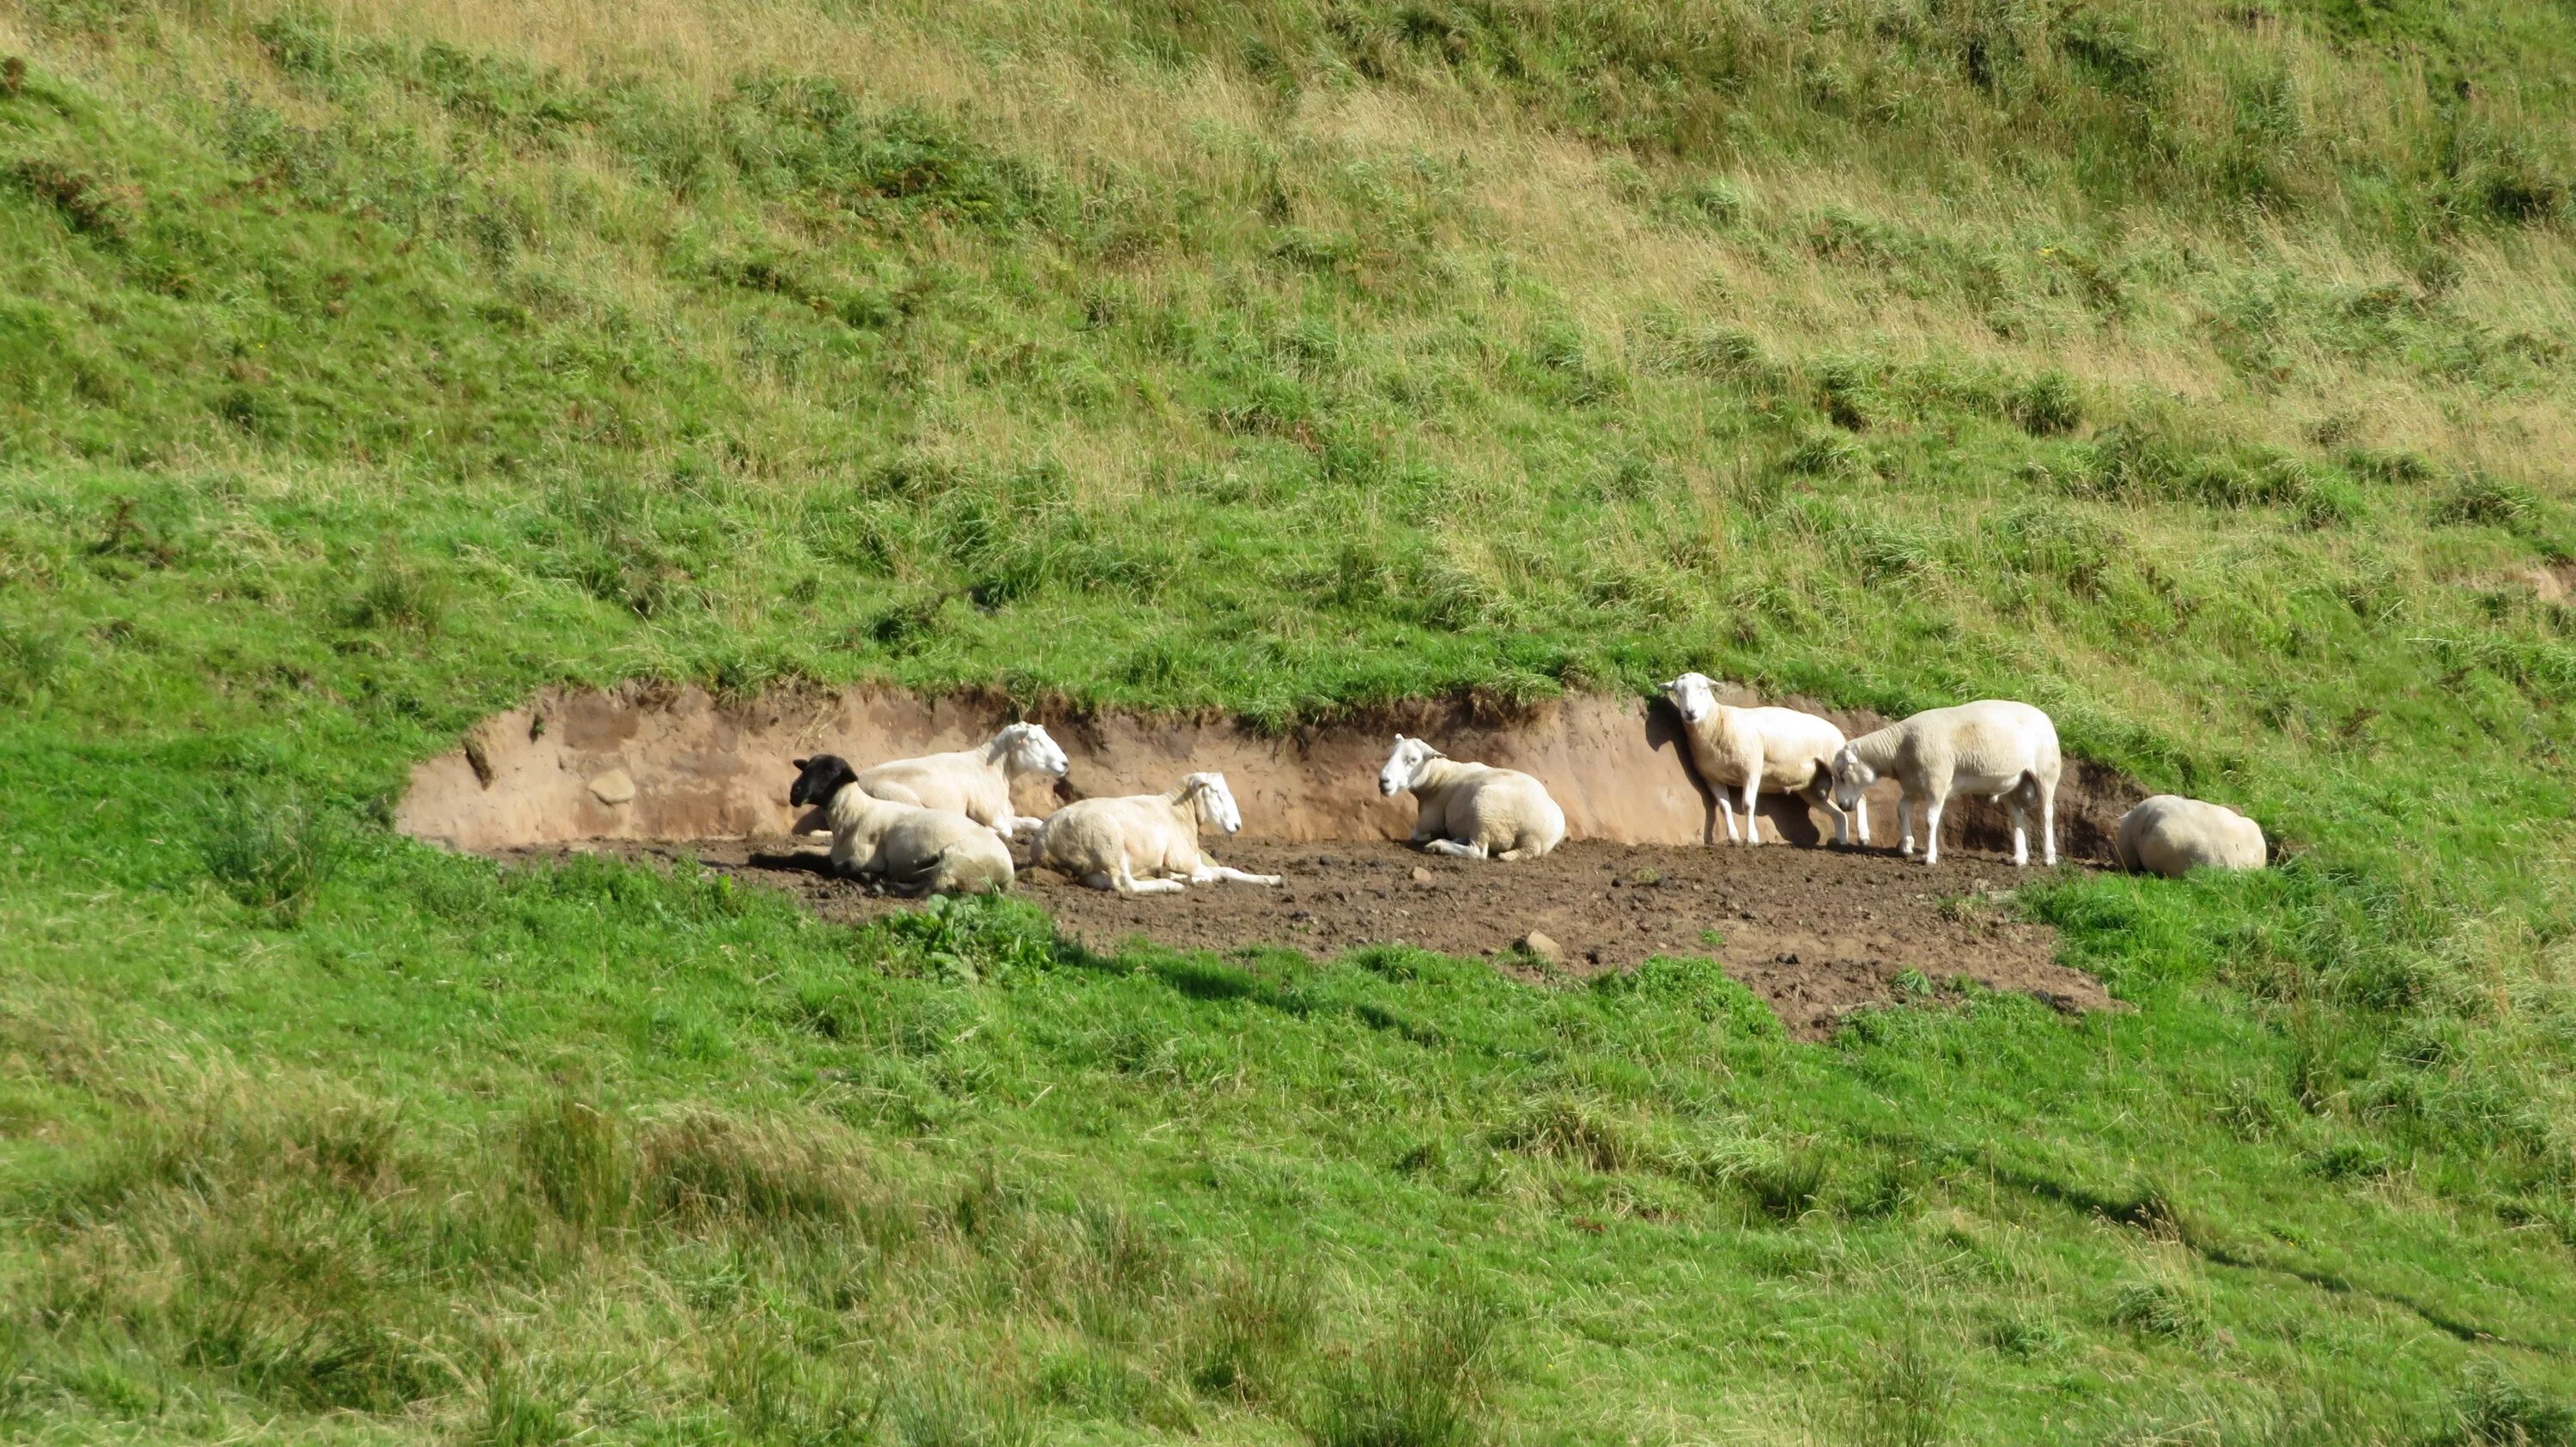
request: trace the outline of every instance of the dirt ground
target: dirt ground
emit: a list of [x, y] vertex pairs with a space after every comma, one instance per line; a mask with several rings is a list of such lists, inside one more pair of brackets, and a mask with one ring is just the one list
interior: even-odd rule
[[[1730, 974], [1767, 1000], [1792, 1034], [1815, 1039], [1851, 1010], [1898, 999], [1897, 975], [1916, 970], [1950, 994], [1960, 978], [1994, 990], [2029, 993], [2067, 1012], [2115, 1007], [2098, 980], [2054, 963], [2055, 931], [2016, 920], [1993, 896], [2032, 876], [1992, 856], [1954, 848], [1933, 871], [1884, 851], [1779, 846], [1710, 848], [1570, 842], [1539, 862], [1504, 864], [1425, 856], [1395, 842], [1280, 843], [1228, 840], [1210, 851], [1233, 868], [1283, 875], [1282, 887], [1218, 885], [1134, 900], [1080, 887], [1046, 871], [1024, 871], [1019, 886], [1082, 942], [1104, 948], [1139, 937], [1171, 947], [1225, 952], [1253, 946], [1293, 946], [1321, 959], [1365, 943], [1402, 942], [1456, 955], [1493, 955], [1505, 969], [1531, 968], [1514, 944], [1535, 929], [1557, 942], [1565, 970], [1582, 975], [1634, 965], [1655, 954], [1715, 954]], [[602, 841], [497, 851], [505, 858], [530, 860], [587, 848], [664, 861], [688, 857], [747, 882], [791, 892], [831, 919], [864, 919], [906, 905], [825, 873], [822, 842], [780, 837], [757, 841]]]

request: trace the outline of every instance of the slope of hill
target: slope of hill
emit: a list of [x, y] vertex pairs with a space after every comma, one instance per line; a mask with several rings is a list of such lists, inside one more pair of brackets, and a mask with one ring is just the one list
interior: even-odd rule
[[[1155, 1440], [2568, 1441], [2576, 1432], [2576, 1000], [2570, 996], [2576, 262], [2576, 12], [2563, 1], [1404, 3], [1260, 0], [821, 4], [11, 0], [0, 18], [0, 1101], [5, 1420], [36, 1439]], [[1632, 691], [1684, 667], [1888, 712], [1998, 693], [2045, 704], [2079, 753], [2255, 812], [2295, 853], [2255, 880], [2036, 882], [2015, 900], [2138, 1010], [2068, 1026], [2026, 1001], [1865, 1016], [1826, 1048], [1788, 1042], [1743, 989], [1686, 960], [1591, 990], [1538, 989], [1404, 950], [1331, 964], [1081, 953], [1011, 906], [834, 929], [712, 880], [597, 865], [503, 875], [385, 831], [406, 764], [544, 683], [668, 677], [734, 694], [855, 678], [1297, 720], [1413, 694]]]

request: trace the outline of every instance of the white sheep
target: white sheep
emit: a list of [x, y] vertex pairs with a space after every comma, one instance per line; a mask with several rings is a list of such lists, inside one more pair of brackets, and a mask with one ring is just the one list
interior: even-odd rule
[[961, 812], [875, 798], [856, 782], [858, 777], [844, 759], [828, 754], [793, 761], [800, 773], [790, 792], [790, 804], [823, 806], [834, 835], [829, 861], [836, 874], [883, 881], [894, 892], [905, 895], [998, 892], [1010, 887], [1015, 874], [1009, 850], [991, 828]]
[[1064, 806], [1041, 823], [1032, 862], [1062, 872], [1092, 888], [1128, 895], [1181, 892], [1189, 885], [1225, 881], [1276, 886], [1281, 876], [1248, 873], [1219, 865], [1202, 855], [1199, 839], [1202, 820], [1229, 836], [1241, 830], [1241, 812], [1222, 774], [1197, 771], [1163, 794], [1085, 799]]
[[857, 781], [873, 798], [962, 813], [989, 827], [1007, 842], [1038, 822], [1014, 815], [1010, 784], [1013, 779], [1030, 773], [1061, 779], [1069, 770], [1069, 759], [1042, 725], [1016, 722], [1001, 729], [979, 748], [882, 763], [857, 774]]
[[2025, 815], [2034, 804], [2040, 813], [2045, 864], [2056, 865], [2053, 805], [2063, 765], [2054, 724], [2042, 710], [2019, 702], [1991, 700], [1925, 711], [1849, 742], [1835, 756], [1832, 769], [1835, 804], [1851, 810], [1882, 774], [1894, 774], [1902, 789], [1899, 810], [1903, 854], [1914, 852], [1913, 814], [1918, 801], [1928, 808], [1924, 864], [1937, 862], [1941, 814], [1948, 799], [1959, 794], [1984, 794], [2009, 806], [2016, 867], [2028, 865]]
[[[1715, 794], [1730, 842], [1761, 843], [1756, 804], [1760, 791], [1792, 793], [1824, 811], [1834, 822], [1836, 844], [1849, 845], [1855, 821], [1861, 844], [1871, 840], [1865, 798], [1848, 814], [1832, 800], [1831, 761], [1847, 742], [1841, 731], [1827, 719], [1783, 707], [1734, 707], [1717, 702], [1714, 680], [1693, 671], [1660, 686], [1683, 721], [1694, 763]], [[1740, 841], [1729, 788], [1740, 788], [1744, 825]]]
[[2265, 866], [2267, 855], [2264, 833], [2255, 821], [2226, 806], [2175, 795], [2154, 795], [2132, 808], [2119, 820], [2113, 844], [2114, 860], [2124, 869], [2178, 878], [2194, 867], [2253, 870]]
[[1432, 852], [1470, 858], [1515, 861], [1543, 857], [1565, 838], [1565, 814], [1538, 779], [1516, 771], [1451, 760], [1427, 742], [1398, 734], [1379, 780], [1383, 797], [1409, 790], [1416, 796], [1420, 814], [1408, 841]]

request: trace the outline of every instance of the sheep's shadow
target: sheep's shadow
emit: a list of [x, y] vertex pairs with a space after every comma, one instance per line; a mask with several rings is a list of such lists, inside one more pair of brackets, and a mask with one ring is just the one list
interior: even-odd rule
[[[1701, 773], [1689, 745], [1685, 724], [1669, 699], [1657, 698], [1651, 701], [1645, 715], [1646, 742], [1653, 752], [1671, 749], [1700, 797], [1703, 810], [1703, 844], [1713, 846], [1724, 842], [1716, 789]], [[1819, 826], [1808, 804], [1795, 796], [1765, 792], [1757, 796], [1756, 816], [1769, 822], [1773, 839], [1798, 847], [1819, 847], [1830, 835]]]
[[831, 865], [828, 853], [805, 850], [785, 851], [754, 851], [746, 854], [745, 867], [758, 870], [810, 874], [828, 878], [840, 877]]

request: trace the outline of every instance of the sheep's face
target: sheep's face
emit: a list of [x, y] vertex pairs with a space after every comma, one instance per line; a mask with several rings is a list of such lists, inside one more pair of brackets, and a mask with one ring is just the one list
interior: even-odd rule
[[1413, 787], [1421, 776], [1423, 766], [1431, 759], [1445, 756], [1422, 740], [1409, 738], [1400, 734], [1395, 736], [1393, 749], [1381, 772], [1379, 781], [1382, 796], [1390, 797]]
[[1069, 758], [1041, 724], [1020, 723], [1008, 726], [1001, 732], [1006, 769], [1013, 773], [1034, 773], [1062, 779], [1069, 770]]
[[1208, 772], [1190, 775], [1188, 782], [1194, 784], [1199, 810], [1204, 822], [1227, 835], [1237, 834], [1242, 826], [1242, 815], [1238, 804], [1223, 774]]
[[800, 772], [790, 790], [789, 803], [798, 807], [827, 805], [842, 788], [855, 782], [856, 774], [847, 761], [838, 756], [823, 754], [791, 761]]
[[1711, 716], [1717, 705], [1714, 680], [1692, 671], [1660, 686], [1663, 692], [1685, 723], [1696, 724]]
[[1852, 810], [1878, 778], [1876, 771], [1856, 757], [1852, 749], [1847, 746], [1836, 754], [1832, 764], [1832, 798], [1837, 808], [1846, 811]]

